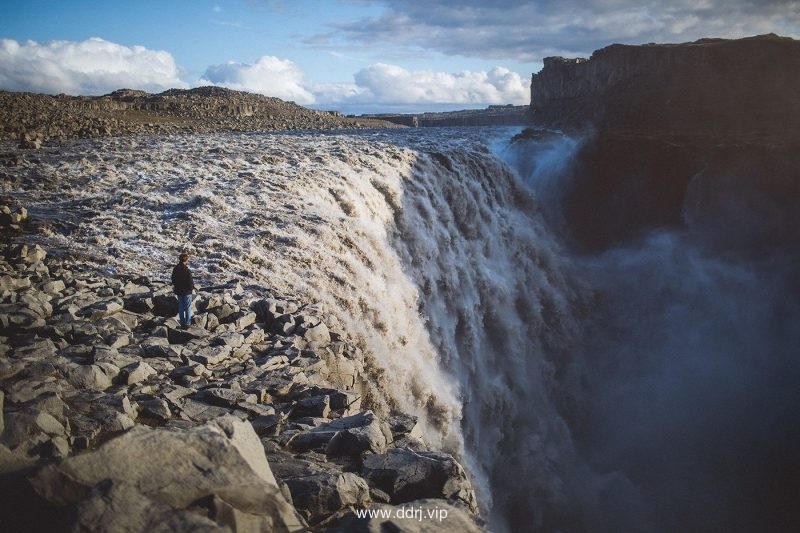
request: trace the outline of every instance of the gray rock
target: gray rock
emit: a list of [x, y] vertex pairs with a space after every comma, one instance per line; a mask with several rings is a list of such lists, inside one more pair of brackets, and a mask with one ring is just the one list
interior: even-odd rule
[[192, 356], [193, 359], [207, 366], [219, 364], [229, 359], [232, 354], [232, 346], [223, 345], [221, 346], [211, 346], [202, 348]]
[[157, 375], [156, 370], [146, 362], [137, 362], [126, 367], [121, 371], [120, 376], [123, 383], [130, 385], [141, 382], [152, 376]]
[[244, 396], [241, 390], [237, 390], [215, 387], [205, 389], [198, 394], [198, 397], [210, 404], [225, 407], [235, 407], [236, 405]]
[[[153, 517], [150, 512], [157, 515], [168, 507], [178, 511], [174, 516], [180, 516], [200, 499], [215, 496], [243, 515], [252, 515], [260, 531], [303, 531], [307, 527], [283, 496], [267, 462], [261, 443], [250, 425], [231, 417], [225, 417], [203, 426], [187, 430], [169, 429], [153, 429], [139, 426], [106, 443], [96, 450], [67, 458], [59, 463], [45, 466], [32, 479], [33, 487], [44, 497], [55, 504], [75, 506], [78, 522], [100, 519], [112, 509], [114, 527], [125, 529]], [[214, 513], [218, 526], [225, 513]], [[112, 484], [118, 484], [121, 492], [113, 494]], [[106, 497], [93, 498], [98, 494]]]
[[407, 435], [417, 439], [423, 439], [422, 431], [416, 416], [405, 414], [401, 414], [387, 418], [386, 421], [390, 428], [394, 439], [398, 439]]
[[[107, 368], [101, 367], [99, 363], [90, 365], [77, 365], [71, 368], [67, 375], [67, 380], [75, 387], [79, 389], [99, 390], [103, 390], [112, 386], [112, 379], [114, 376], [110, 375]], [[109, 363], [102, 363], [106, 365]]]
[[384, 452], [386, 448], [386, 438], [380, 426], [380, 422], [370, 410], [353, 416], [341, 418], [297, 434], [288, 443], [289, 447], [297, 451], [305, 451], [312, 450], [323, 451], [330, 456], [350, 456], [359, 455], [366, 451], [379, 454]]
[[0, 438], [0, 442], [12, 450], [30, 440], [42, 435], [63, 437], [67, 435], [67, 430], [57, 419], [48, 413], [29, 408], [19, 411], [12, 411], [5, 414], [4, 419], [4, 430]]
[[121, 299], [116, 298], [111, 300], [100, 301], [79, 310], [77, 314], [90, 320], [98, 320], [110, 316], [123, 310], [123, 303]]
[[175, 510], [168, 505], [143, 495], [135, 486], [122, 480], [113, 480], [109, 479], [93, 487], [90, 493], [77, 504], [75, 521], [73, 525], [73, 531], [125, 532], [150, 532], [171, 533], [175, 531], [220, 532], [220, 526], [214, 521], [191, 510]]
[[330, 413], [330, 397], [327, 395], [319, 395], [308, 398], [301, 399], [295, 403], [290, 414], [290, 418], [308, 417], [306, 416], [328, 418]]
[[303, 338], [311, 348], [320, 348], [328, 346], [330, 344], [331, 340], [330, 332], [326, 324], [321, 321], [314, 323], [304, 323], [300, 326], [303, 331]]
[[162, 421], [166, 421], [172, 418], [173, 414], [168, 404], [164, 399], [158, 398], [149, 398], [151, 399], [137, 400], [137, 403], [141, 411], [140, 414], [145, 417], [156, 419]]
[[176, 298], [172, 295], [157, 295], [152, 298], [152, 311], [154, 315], [165, 317], [172, 317], [178, 315], [178, 304]]
[[167, 330], [167, 339], [170, 344], [185, 344], [193, 340], [206, 338], [208, 334], [206, 330], [196, 325], [192, 325], [186, 329], [180, 329], [173, 327], [169, 327]]
[[393, 448], [384, 454], [368, 455], [364, 457], [362, 474], [369, 484], [389, 494], [393, 505], [426, 498], [436, 498], [460, 500], [473, 512], [477, 512], [477, 503], [474, 492], [464, 470], [451, 455], [439, 452], [415, 452], [410, 450]]
[[327, 469], [325, 464], [319, 464], [299, 458], [289, 458], [282, 461], [272, 461], [271, 465], [277, 477], [287, 485], [294, 505], [311, 525], [318, 523], [340, 510], [353, 506], [363, 508], [370, 502], [369, 488], [364, 479], [351, 472], [342, 472], [340, 468], [330, 465]]

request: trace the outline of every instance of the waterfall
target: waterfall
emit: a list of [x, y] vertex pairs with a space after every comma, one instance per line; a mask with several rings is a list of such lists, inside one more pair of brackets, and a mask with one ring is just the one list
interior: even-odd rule
[[[371, 389], [370, 406], [383, 413], [397, 410], [418, 415], [430, 446], [453, 453], [464, 462], [477, 489], [480, 505], [493, 531], [643, 531], [776, 529], [798, 516], [791, 495], [800, 474], [799, 373], [800, 339], [796, 249], [778, 244], [760, 255], [739, 254], [718, 244], [736, 240], [725, 217], [737, 216], [735, 228], [747, 228], [749, 243], [760, 243], [757, 217], [741, 219], [748, 197], [730, 205], [725, 200], [738, 183], [761, 184], [748, 176], [720, 180], [699, 168], [686, 194], [686, 228], [657, 228], [609, 248], [578, 255], [570, 247], [563, 202], [579, 181], [572, 164], [585, 140], [550, 134], [526, 144], [496, 143], [486, 129], [433, 129], [348, 134], [216, 134], [166, 138], [146, 137], [76, 141], [18, 170], [26, 201], [44, 221], [43, 245], [73, 249], [88, 266], [164, 280], [178, 251], [190, 250], [199, 285], [239, 278], [312, 303], [361, 350]], [[766, 227], [793, 232], [780, 218], [768, 218]], [[794, 209], [790, 194], [780, 194], [776, 205]], [[758, 173], [764, 165], [731, 165]], [[710, 232], [715, 213], [722, 218]]]

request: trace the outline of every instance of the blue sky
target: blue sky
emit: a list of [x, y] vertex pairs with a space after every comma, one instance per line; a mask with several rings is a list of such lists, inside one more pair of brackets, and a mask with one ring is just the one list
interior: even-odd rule
[[127, 2], [90, 0], [3, 0], [0, 28], [0, 89], [73, 94], [104, 94], [121, 87], [139, 88], [153, 92], [212, 84], [277, 96], [306, 106], [354, 112], [401, 111], [482, 107], [492, 104], [527, 104], [530, 74], [540, 69], [543, 56], [584, 56], [611, 43], [684, 42], [703, 37], [740, 37], [771, 32], [800, 38], [800, 0], [535, 0], [531, 1], [429, 0], [140, 0]]

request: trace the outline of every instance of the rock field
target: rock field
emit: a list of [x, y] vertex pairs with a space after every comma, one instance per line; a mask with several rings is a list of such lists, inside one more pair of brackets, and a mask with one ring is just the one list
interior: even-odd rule
[[[176, 320], [177, 306], [170, 287], [145, 278], [103, 273], [62, 255], [57, 258], [32, 241], [27, 210], [8, 198], [0, 206], [3, 257], [0, 263], [0, 486], [6, 510], [0, 517], [2, 531], [68, 530], [87, 531], [482, 531], [475, 495], [463, 468], [448, 454], [428, 449], [414, 416], [400, 413], [379, 417], [369, 407], [369, 395], [364, 393], [362, 356], [341, 331], [326, 323], [314, 303], [296, 301], [289, 295], [274, 294], [271, 288], [235, 281], [201, 289], [192, 326], [182, 330]], [[406, 508], [440, 517], [440, 521], [396, 518], [358, 518], [353, 511], [367, 508], [392, 512]]]

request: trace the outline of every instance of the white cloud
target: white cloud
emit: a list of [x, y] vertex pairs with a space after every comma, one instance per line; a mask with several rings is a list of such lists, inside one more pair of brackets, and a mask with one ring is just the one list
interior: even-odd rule
[[55, 41], [44, 43], [29, 41], [22, 43], [8, 39], [0, 39], [0, 88], [15, 91], [93, 95], [106, 94], [119, 88], [128, 88], [159, 92], [172, 88], [184, 88], [188, 85], [179, 78], [177, 65], [169, 52], [149, 50], [141, 46], [127, 47], [95, 37], [82, 42], [64, 41]]
[[249, 91], [293, 101], [302, 105], [307, 105], [315, 102], [314, 95], [303, 86], [303, 71], [290, 60], [284, 60], [271, 56], [264, 56], [252, 64], [233, 62], [208, 67], [202, 78], [197, 82], [201, 85], [214, 85], [237, 90]]
[[476, 105], [501, 104], [526, 104], [529, 100], [529, 88], [519, 75], [503, 67], [496, 67], [488, 72], [465, 71], [460, 73], [447, 73], [428, 70], [412, 72], [395, 65], [379, 63], [358, 71], [355, 76], [355, 85], [327, 86], [327, 93], [324, 88], [320, 88], [321, 101], [369, 104], [453, 104]]

